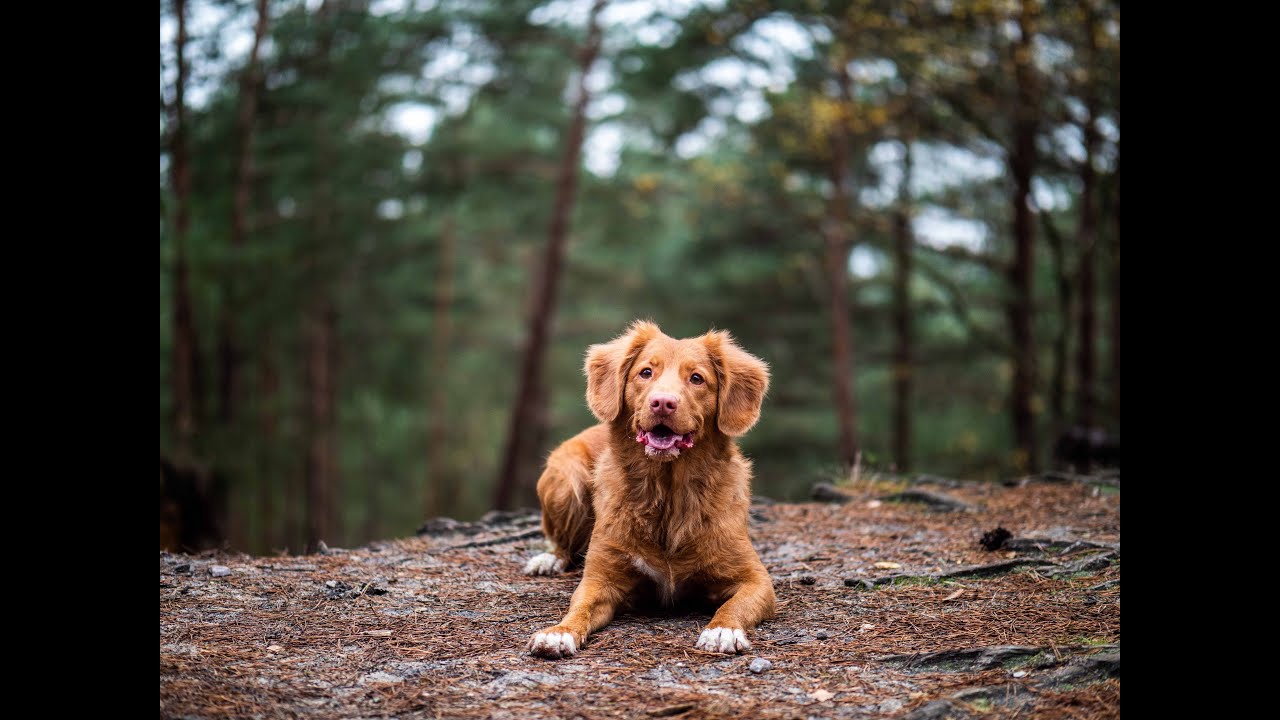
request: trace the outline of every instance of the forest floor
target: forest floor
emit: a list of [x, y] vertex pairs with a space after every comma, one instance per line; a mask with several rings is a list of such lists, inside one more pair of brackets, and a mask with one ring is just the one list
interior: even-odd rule
[[[919, 478], [913, 482], [864, 481], [838, 492], [819, 488], [832, 502], [753, 505], [752, 538], [775, 582], [778, 615], [749, 634], [754, 648], [740, 657], [702, 652], [692, 647], [710, 615], [677, 611], [663, 616], [624, 614], [598, 633], [574, 658], [549, 662], [524, 652], [530, 633], [559, 621], [582, 572], [547, 578], [522, 575], [523, 561], [543, 548], [535, 515], [499, 514], [483, 524], [433, 520], [418, 537], [307, 556], [255, 557], [218, 553], [160, 556], [160, 717], [722, 718], [957, 717], [1119, 718], [1120, 502], [1118, 477], [1057, 476], [1002, 485]], [[1013, 535], [987, 538], [998, 549], [986, 550], [979, 540], [999, 527]]]

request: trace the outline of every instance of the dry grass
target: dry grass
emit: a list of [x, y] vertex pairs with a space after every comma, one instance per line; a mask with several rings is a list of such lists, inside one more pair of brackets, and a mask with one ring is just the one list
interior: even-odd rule
[[[684, 610], [663, 614], [625, 614], [590, 640], [578, 657], [546, 662], [523, 653], [530, 633], [558, 621], [581, 574], [535, 579], [520, 575], [521, 562], [541, 546], [536, 540], [457, 550], [458, 536], [397, 540], [328, 555], [268, 558], [160, 555], [160, 708], [162, 717], [330, 717], [567, 718], [645, 717], [664, 708], [682, 718], [860, 717], [901, 715], [968, 687], [1005, 687], [1012, 698], [952, 703], [954, 716], [1086, 718], [1119, 717], [1119, 678], [1067, 688], [1038, 685], [1058, 662], [1105, 643], [1118, 645], [1120, 632], [1119, 582], [1094, 590], [1106, 580], [1119, 580], [1119, 563], [1086, 574], [1054, 578], [1030, 568], [983, 579], [886, 585], [870, 591], [845, 586], [844, 580], [900, 573], [927, 575], [959, 566], [1002, 561], [1007, 553], [982, 551], [977, 538], [999, 524], [1019, 536], [1060, 536], [1119, 544], [1119, 495], [1082, 485], [972, 486], [945, 491], [981, 507], [980, 512], [938, 514], [907, 504], [868, 502], [880, 489], [864, 481], [859, 490], [869, 495], [847, 505], [796, 504], [759, 507], [765, 521], [753, 522], [754, 541], [776, 582], [779, 615], [753, 632], [754, 651], [738, 658], [701, 652], [691, 647], [710, 614]], [[883, 656], [994, 645], [1027, 645], [1046, 649], [1019, 679], [1010, 668], [937, 667], [920, 673], [880, 660]], [[773, 668], [758, 676], [746, 668], [755, 656], [772, 660]], [[369, 590], [359, 597], [325, 585], [331, 581]], [[207, 571], [212, 564], [228, 565], [233, 574], [215, 579]], [[901, 569], [877, 569], [875, 562], [899, 563]]]

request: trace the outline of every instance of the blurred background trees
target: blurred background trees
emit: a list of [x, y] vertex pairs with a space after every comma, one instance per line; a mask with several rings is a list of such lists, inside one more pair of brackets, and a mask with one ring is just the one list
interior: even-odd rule
[[438, 0], [166, 0], [160, 7], [160, 415], [162, 546], [219, 544], [260, 553], [407, 535], [428, 516], [474, 517], [495, 506], [535, 506], [532, 487], [547, 451], [594, 420], [585, 406], [581, 359], [587, 345], [614, 337], [632, 318], [649, 317], [677, 337], [726, 327], [773, 367], [774, 385], [761, 422], [741, 443], [756, 464], [756, 493], [797, 499], [815, 480], [844, 475], [856, 458], [864, 469], [996, 478], [1047, 468], [1119, 434], [1119, 2], [868, 0], [835, 3], [666, 0]]

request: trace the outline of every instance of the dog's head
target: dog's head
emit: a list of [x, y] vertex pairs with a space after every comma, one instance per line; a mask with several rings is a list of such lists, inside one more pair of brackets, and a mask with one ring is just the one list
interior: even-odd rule
[[766, 363], [741, 349], [726, 331], [712, 331], [700, 337], [676, 340], [664, 334], [656, 324], [636, 320], [624, 334], [610, 342], [589, 347], [585, 365], [588, 404], [598, 419], [609, 424], [624, 419], [635, 440], [645, 446], [646, 455], [656, 460], [672, 460], [712, 432], [732, 437], [744, 434], [757, 422], [770, 379]]

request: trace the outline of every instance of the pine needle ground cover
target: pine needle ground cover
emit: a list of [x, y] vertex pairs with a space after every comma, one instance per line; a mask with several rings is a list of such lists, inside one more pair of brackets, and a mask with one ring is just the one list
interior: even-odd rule
[[991, 717], [1088, 718], [1120, 717], [1120, 497], [1118, 481], [1075, 477], [1001, 484], [946, 482], [939, 485], [874, 482], [827, 490], [830, 502], [752, 506], [753, 542], [775, 581], [778, 615], [750, 634], [754, 649], [740, 657], [706, 653], [692, 647], [710, 615], [693, 609], [621, 614], [572, 659], [547, 662], [523, 652], [530, 633], [558, 621], [582, 573], [540, 579], [521, 575], [522, 562], [541, 548], [536, 515], [504, 515], [485, 523], [430, 522], [418, 537], [305, 556], [256, 557], [215, 553], [160, 556], [160, 713], [162, 717], [676, 718]]

